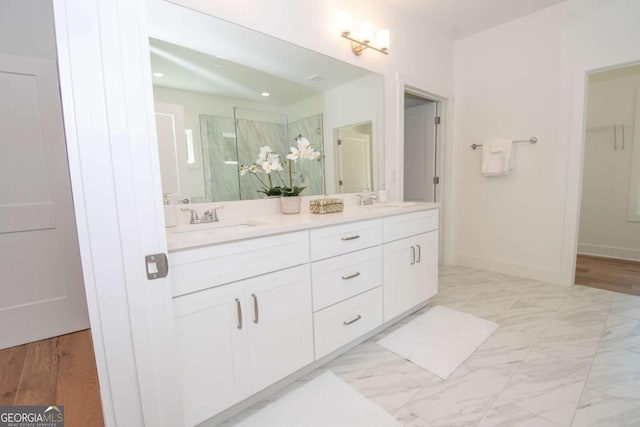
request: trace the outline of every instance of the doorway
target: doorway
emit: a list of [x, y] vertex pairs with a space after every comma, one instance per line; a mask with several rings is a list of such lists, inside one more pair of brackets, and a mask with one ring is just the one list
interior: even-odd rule
[[614, 69], [590, 74], [588, 80], [587, 111], [583, 169], [582, 174], [582, 190], [575, 283], [581, 285], [636, 295], [640, 294], [640, 133], [636, 126], [640, 121], [640, 63]]
[[404, 169], [403, 192], [405, 201], [438, 202], [438, 186], [439, 182], [438, 171], [438, 130], [440, 122], [439, 112], [440, 108], [439, 102], [409, 91], [405, 90], [404, 95]]

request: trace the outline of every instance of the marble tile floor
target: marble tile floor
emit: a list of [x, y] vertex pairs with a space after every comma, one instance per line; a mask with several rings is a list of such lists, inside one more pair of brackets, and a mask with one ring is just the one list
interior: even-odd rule
[[[440, 272], [440, 291], [429, 306], [396, 324], [262, 402], [222, 424], [229, 426], [325, 371], [330, 370], [408, 427], [477, 426], [481, 427], [640, 426], [640, 297], [580, 286], [564, 287], [506, 275], [456, 266], [442, 266]], [[496, 322], [501, 327], [445, 381], [377, 345], [379, 339], [435, 305], [442, 305]]]

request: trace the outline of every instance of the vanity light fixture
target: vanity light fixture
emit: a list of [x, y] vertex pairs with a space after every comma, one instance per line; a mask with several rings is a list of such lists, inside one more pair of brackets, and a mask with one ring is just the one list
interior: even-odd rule
[[390, 38], [390, 33], [388, 29], [379, 30], [377, 34], [377, 40], [373, 41], [373, 30], [371, 22], [361, 22], [358, 34], [353, 34], [351, 26], [351, 15], [347, 12], [342, 12], [339, 16], [339, 24], [342, 37], [351, 41], [351, 47], [354, 54], [360, 56], [365, 49], [369, 48], [384, 54], [388, 54]]
[[270, 95], [270, 93], [265, 91], [266, 92], [262, 92], [261, 95], [261, 96], [265, 97], [269, 97]]
[[159, 72], [154, 72], [152, 73], [153, 77], [157, 77], [159, 78], [164, 77], [164, 74]]

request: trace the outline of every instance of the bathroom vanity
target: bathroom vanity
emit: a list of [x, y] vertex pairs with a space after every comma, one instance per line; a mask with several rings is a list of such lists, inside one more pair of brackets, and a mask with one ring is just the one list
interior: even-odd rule
[[183, 226], [168, 230], [169, 259], [179, 365], [185, 424], [194, 425], [206, 420], [271, 385], [311, 365], [323, 363], [366, 338], [370, 333], [394, 322], [420, 307], [437, 292], [439, 206], [425, 203], [391, 203], [346, 208], [344, 212], [325, 215], [258, 215], [239, 221], [222, 221], [209, 225]]

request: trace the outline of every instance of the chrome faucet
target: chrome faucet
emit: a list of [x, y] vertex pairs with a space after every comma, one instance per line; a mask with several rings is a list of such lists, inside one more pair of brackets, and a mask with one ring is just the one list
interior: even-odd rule
[[219, 222], [219, 219], [217, 215], [217, 209], [225, 208], [224, 207], [224, 205], [219, 205], [206, 210], [203, 215], [201, 221], [201, 223]]
[[373, 200], [377, 199], [376, 195], [372, 193], [368, 193], [364, 192], [360, 194], [358, 194], [359, 202], [360, 206], [371, 205], [373, 204]]
[[207, 209], [203, 214], [201, 219], [198, 214], [194, 209], [186, 208], [181, 208], [182, 211], [188, 211], [191, 213], [190, 218], [190, 224], [201, 224], [215, 222], [219, 221], [217, 214], [217, 209], [220, 209], [224, 207], [224, 205], [219, 205], [209, 209]]

